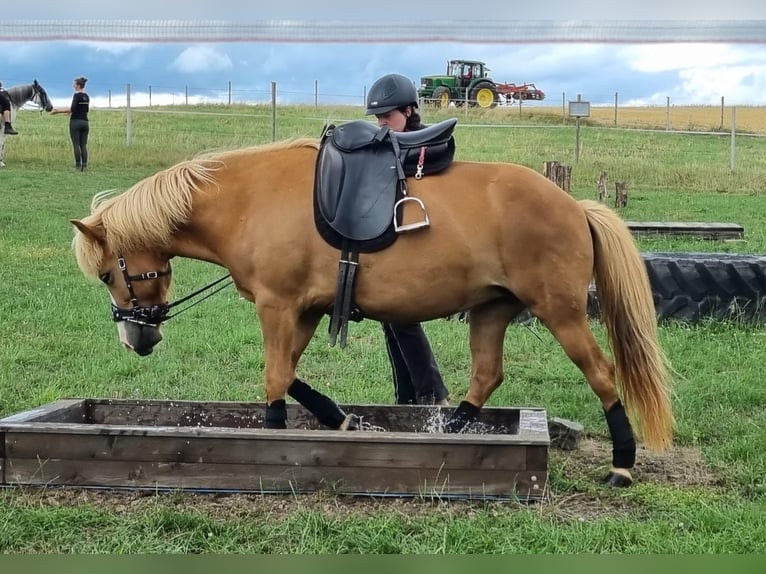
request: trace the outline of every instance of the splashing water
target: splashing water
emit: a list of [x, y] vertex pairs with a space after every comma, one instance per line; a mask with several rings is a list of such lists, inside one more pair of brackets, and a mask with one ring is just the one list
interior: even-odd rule
[[[429, 414], [425, 422], [425, 424], [421, 432], [434, 433], [445, 433], [444, 427], [449, 419], [444, 409], [438, 407], [434, 407]], [[511, 430], [504, 426], [498, 426], [492, 425], [478, 421], [467, 425], [459, 434], [511, 434]]]

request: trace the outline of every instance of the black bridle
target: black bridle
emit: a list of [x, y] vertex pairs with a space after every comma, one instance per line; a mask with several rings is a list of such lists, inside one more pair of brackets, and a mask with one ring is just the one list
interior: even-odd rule
[[144, 325], [158, 326], [164, 322], [199, 303], [233, 283], [231, 280], [198, 300], [170, 315], [171, 309], [209, 290], [228, 278], [230, 274], [225, 275], [212, 283], [175, 302], [168, 304], [158, 304], [147, 307], [139, 305], [133, 286], [134, 281], [152, 280], [171, 275], [172, 271], [169, 269], [165, 271], [149, 271], [136, 275], [129, 275], [125, 259], [121, 254], [117, 259], [118, 267], [121, 271], [129, 293], [132, 307], [128, 309], [119, 307], [112, 302], [112, 317], [115, 322], [126, 321]]

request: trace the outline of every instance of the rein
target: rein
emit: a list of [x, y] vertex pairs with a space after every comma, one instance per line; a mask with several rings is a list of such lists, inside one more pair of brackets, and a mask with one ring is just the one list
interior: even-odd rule
[[230, 273], [188, 295], [170, 304], [158, 304], [147, 307], [139, 305], [133, 286], [133, 281], [152, 280], [171, 275], [171, 270], [163, 271], [150, 271], [135, 275], [130, 275], [127, 270], [127, 266], [124, 257], [118, 256], [117, 261], [129, 292], [132, 308], [128, 309], [122, 308], [112, 303], [112, 317], [114, 322], [126, 321], [144, 325], [157, 326], [198, 304], [232, 284], [233, 279], [171, 315], [170, 310], [211, 289], [228, 278], [230, 278]]

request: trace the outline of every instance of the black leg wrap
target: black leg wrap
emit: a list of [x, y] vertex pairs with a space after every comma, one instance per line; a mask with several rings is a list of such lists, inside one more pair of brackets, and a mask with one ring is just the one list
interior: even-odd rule
[[344, 421], [346, 417], [346, 413], [333, 401], [328, 397], [317, 391], [304, 382], [299, 379], [295, 379], [288, 389], [288, 395], [297, 401], [314, 415], [319, 421], [322, 424], [333, 429], [338, 429]]
[[264, 428], [271, 429], [287, 429], [286, 419], [287, 421], [287, 415], [286, 404], [284, 400], [276, 400], [267, 406], [264, 422]]
[[612, 463], [614, 467], [629, 469], [633, 467], [635, 463], [636, 453], [636, 444], [632, 429], [621, 401], [619, 399], [609, 410], [605, 412], [606, 421], [613, 441], [613, 459]]
[[444, 428], [444, 432], [449, 433], [458, 433], [464, 430], [467, 425], [477, 420], [480, 411], [480, 407], [477, 407], [466, 401], [461, 401], [457, 408], [453, 412], [449, 419], [445, 424]]

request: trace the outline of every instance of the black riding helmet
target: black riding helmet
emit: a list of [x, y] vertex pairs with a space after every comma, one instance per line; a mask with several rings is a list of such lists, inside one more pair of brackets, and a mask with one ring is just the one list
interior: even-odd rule
[[418, 106], [417, 102], [418, 98], [417, 93], [411, 81], [405, 76], [398, 74], [388, 74], [375, 81], [368, 92], [366, 115], [373, 115], [384, 114], [407, 105]]

